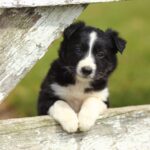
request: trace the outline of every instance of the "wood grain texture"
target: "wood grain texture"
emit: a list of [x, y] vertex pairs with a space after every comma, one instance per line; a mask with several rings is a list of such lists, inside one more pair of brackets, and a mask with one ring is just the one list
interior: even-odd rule
[[89, 132], [83, 132], [85, 133], [80, 132], [72, 134], [68, 134], [62, 130], [60, 126], [51, 118], [49, 116], [37, 117], [25, 118], [5, 120], [0, 120], [0, 150], [13, 150], [11, 149], [19, 150], [23, 150], [21, 149], [28, 150], [150, 150], [150, 105], [145, 105], [143, 106], [139, 106], [129, 107], [110, 109], [102, 116], [100, 116], [95, 125]]
[[5, 8], [20, 7], [30, 7], [45, 6], [51, 6], [64, 5], [79, 4], [92, 3], [105, 2], [120, 1], [118, 0], [0, 0], [0, 8]]
[[64, 29], [66, 27], [73, 22], [74, 19], [78, 17], [85, 7], [85, 5], [73, 5], [71, 6], [65, 6], [32, 8], [12, 9], [0, 9], [0, 101], [2, 101], [8, 94], [24, 76], [33, 66], [46, 52], [48, 47], [54, 40], [60, 36]]

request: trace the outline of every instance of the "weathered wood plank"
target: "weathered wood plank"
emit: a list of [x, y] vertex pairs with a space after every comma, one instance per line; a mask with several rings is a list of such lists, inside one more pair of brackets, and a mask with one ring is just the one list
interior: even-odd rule
[[105, 2], [120, 1], [118, 0], [0, 0], [0, 8], [5, 8], [20, 7], [30, 7], [45, 6], [52, 6], [63, 5], [78, 4], [94, 3], [101, 2]]
[[72, 134], [68, 134], [62, 130], [60, 126], [52, 119], [48, 116], [16, 119], [5, 120], [0, 121], [0, 150], [13, 150], [11, 149], [19, 150], [23, 149], [30, 150], [101, 150], [150, 150], [150, 105], [146, 105], [144, 106], [127, 107], [121, 108], [111, 109], [98, 119], [95, 126], [88, 132], [83, 133], [81, 132]]
[[73, 5], [71, 6], [65, 6], [32, 8], [12, 9], [0, 9], [0, 101], [5, 98], [8, 94], [24, 76], [33, 66], [36, 62], [38, 60], [46, 53], [48, 47], [63, 31], [65, 27], [72, 23], [74, 19], [78, 17], [85, 7], [82, 5]]

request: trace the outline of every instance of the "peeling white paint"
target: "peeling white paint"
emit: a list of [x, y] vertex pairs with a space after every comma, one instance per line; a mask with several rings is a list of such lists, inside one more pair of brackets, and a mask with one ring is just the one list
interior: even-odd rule
[[[110, 109], [103, 115], [98, 120], [96, 124], [90, 131], [86, 132], [80, 132], [72, 134], [68, 134], [62, 130], [62, 128], [53, 120], [49, 116], [35, 117], [15, 119], [5, 120], [0, 120], [0, 139], [1, 150], [10, 150], [14, 149], [21, 150], [23, 149], [28, 150], [50, 150], [48, 149], [57, 150], [101, 150], [99, 149], [106, 150], [150, 150], [150, 143], [149, 145], [150, 137], [150, 105], [141, 106], [129, 107]], [[141, 115], [137, 115], [140, 113]]]
[[[80, 5], [74, 6], [53, 7], [39, 8], [13, 9], [5, 10], [1, 11], [8, 15], [2, 15], [2, 24], [8, 23], [4, 27], [0, 27], [0, 66], [0, 93], [4, 93], [0, 95], [0, 100], [4, 99], [8, 94], [24, 76], [34, 65], [39, 59], [43, 57], [46, 52], [48, 47], [54, 40], [60, 36], [64, 29], [66, 27], [73, 22], [73, 20], [79, 16], [82, 11], [83, 11], [84, 7]], [[33, 13], [31, 16], [30, 12]], [[7, 13], [4, 12], [7, 11]], [[5, 36], [5, 41], [4, 39]]]
[[0, 3], [0, 7], [2, 8], [17, 7], [29, 7], [44, 6], [53, 6], [62, 5], [77, 4], [93, 3], [103, 2], [107, 2], [118, 1], [120, 0], [61, 0], [57, 1], [55, 0], [1, 0]]

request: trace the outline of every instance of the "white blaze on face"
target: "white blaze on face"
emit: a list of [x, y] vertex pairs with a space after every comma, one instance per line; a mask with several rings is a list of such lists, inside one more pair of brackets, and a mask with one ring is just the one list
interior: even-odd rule
[[77, 73], [79, 76], [83, 76], [82, 75], [81, 69], [84, 67], [90, 67], [92, 69], [92, 73], [90, 75], [91, 78], [94, 77], [95, 73], [96, 67], [95, 61], [93, 56], [92, 51], [94, 44], [97, 38], [97, 36], [96, 31], [95, 33], [94, 31], [90, 33], [89, 36], [89, 40], [90, 38], [89, 43], [89, 49], [87, 53], [83, 59], [79, 61], [78, 65], [77, 66]]

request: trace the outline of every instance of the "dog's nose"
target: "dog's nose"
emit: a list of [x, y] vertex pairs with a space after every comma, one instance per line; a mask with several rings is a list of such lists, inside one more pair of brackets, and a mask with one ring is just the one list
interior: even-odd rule
[[85, 66], [84, 68], [83, 66], [81, 70], [84, 75], [90, 75], [92, 72], [92, 68], [88, 66]]

